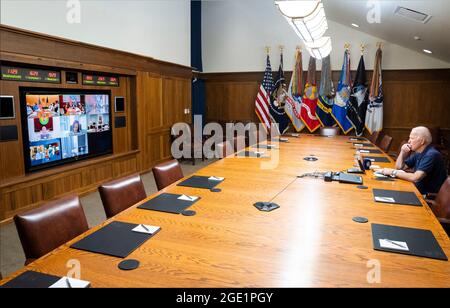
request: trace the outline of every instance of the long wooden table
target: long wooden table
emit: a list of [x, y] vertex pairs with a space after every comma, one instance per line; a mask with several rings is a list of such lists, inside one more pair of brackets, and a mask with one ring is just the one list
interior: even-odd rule
[[[279, 152], [279, 165], [271, 170], [261, 170], [261, 163], [269, 159], [227, 157], [200, 170], [195, 174], [222, 176], [227, 179], [219, 185], [221, 192], [172, 185], [146, 199], [150, 199], [163, 192], [201, 196], [200, 200], [188, 209], [196, 210], [196, 216], [186, 216], [139, 209], [134, 206], [57, 249], [3, 280], [2, 284], [26, 270], [32, 270], [62, 276], [68, 273], [67, 262], [72, 259], [80, 260], [81, 268], [81, 279], [90, 281], [93, 287], [312, 287], [450, 287], [450, 262], [374, 250], [372, 244], [371, 223], [377, 223], [431, 230], [446, 254], [450, 257], [450, 240], [412, 183], [400, 180], [392, 182], [375, 181], [371, 171], [362, 177], [368, 189], [362, 190], [353, 185], [312, 178], [296, 178], [301, 174], [315, 171], [344, 170], [353, 166], [355, 150], [346, 136], [328, 138], [303, 134], [298, 138], [289, 138], [290, 143], [279, 143], [279, 149], [265, 151], [272, 155]], [[122, 259], [68, 248], [70, 245], [111, 221], [120, 221], [161, 226], [162, 230], [127, 257], [140, 260], [140, 267], [131, 271], [118, 270], [117, 265]], [[422, 202], [423, 207], [382, 204], [373, 201], [372, 188], [414, 191]], [[271, 212], [260, 212], [253, 206], [254, 202], [271, 200], [282, 207]], [[374, 269], [372, 261], [380, 265], [380, 283], [369, 283], [367, 278]], [[362, 224], [351, 221], [355, 215], [369, 218], [369, 223]], [[304, 161], [303, 157], [312, 154], [319, 158], [316, 162]], [[392, 160], [390, 164], [374, 163], [383, 166], [393, 166]]]

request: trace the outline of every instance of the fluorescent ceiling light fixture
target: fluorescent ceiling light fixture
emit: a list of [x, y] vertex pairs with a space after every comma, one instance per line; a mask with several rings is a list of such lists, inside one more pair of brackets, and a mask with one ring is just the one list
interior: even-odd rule
[[320, 60], [326, 57], [331, 53], [332, 49], [331, 38], [329, 37], [322, 37], [316, 41], [309, 43], [305, 43], [306, 48], [312, 57], [313, 57]]
[[423, 52], [430, 54], [432, 54], [432, 51], [425, 49], [423, 49]]
[[275, 1], [275, 4], [299, 37], [305, 42], [312, 42], [322, 37], [328, 28], [326, 17], [322, 2], [317, 0], [285, 1]]
[[360, 26], [354, 23], [350, 24], [354, 27], [359, 28]]

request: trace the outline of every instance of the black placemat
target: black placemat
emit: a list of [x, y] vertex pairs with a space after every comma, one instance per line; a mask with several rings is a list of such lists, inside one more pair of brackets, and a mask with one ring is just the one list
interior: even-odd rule
[[[422, 206], [421, 202], [419, 200], [414, 192], [400, 191], [393, 190], [377, 189], [373, 189], [374, 200], [377, 202], [386, 203], [390, 203], [406, 205], [417, 206]], [[390, 198], [394, 199], [394, 202], [388, 201], [381, 201], [374, 199], [377, 197], [381, 197]]]
[[264, 158], [269, 157], [263, 153], [256, 153], [252, 151], [242, 151], [238, 153], [237, 152], [236, 156], [241, 157], [261, 158]]
[[[372, 224], [372, 230], [373, 248], [376, 250], [411, 255], [448, 261], [448, 259], [431, 231], [427, 230], [410, 228], [378, 224]], [[381, 247], [379, 239], [386, 239], [393, 241], [405, 242], [408, 247], [408, 251], [383, 247]]]
[[48, 288], [59, 280], [62, 278], [56, 276], [42, 273], [33, 271], [26, 271], [3, 285], [0, 288]]
[[114, 221], [84, 238], [72, 245], [71, 248], [107, 255], [123, 258], [127, 257], [132, 252], [155, 234], [138, 233], [131, 230], [139, 225], [136, 224]]
[[138, 206], [139, 209], [143, 209], [150, 210], [165, 212], [178, 214], [182, 212], [200, 199], [199, 196], [195, 201], [179, 200], [178, 198], [183, 195], [177, 194], [163, 193], [148, 201]]
[[388, 158], [384, 157], [368, 156], [363, 156], [364, 159], [368, 158], [369, 159], [373, 162], [379, 162], [388, 163], [391, 161]]
[[213, 188], [225, 180], [209, 180], [209, 176], [193, 176], [189, 178], [178, 184], [176, 185], [179, 186], [183, 186], [197, 188], [209, 189]]

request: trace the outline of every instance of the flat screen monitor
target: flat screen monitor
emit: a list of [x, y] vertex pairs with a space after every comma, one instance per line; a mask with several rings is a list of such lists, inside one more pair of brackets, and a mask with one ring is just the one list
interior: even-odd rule
[[14, 102], [14, 100], [13, 96], [0, 95], [0, 119], [14, 119], [15, 117]]
[[110, 105], [111, 91], [97, 90], [44, 89], [40, 88], [21, 88], [20, 92], [24, 154], [26, 171], [30, 172], [83, 159], [112, 153], [112, 129], [110, 123], [111, 118]]

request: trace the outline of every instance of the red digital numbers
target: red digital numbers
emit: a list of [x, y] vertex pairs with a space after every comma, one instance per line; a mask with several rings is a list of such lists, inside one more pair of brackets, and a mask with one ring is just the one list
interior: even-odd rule
[[30, 72], [29, 70], [29, 75], [32, 76], [39, 76], [39, 72], [37, 71], [35, 71], [31, 70]]
[[99, 76], [98, 79], [98, 81], [105, 81], [105, 77], [103, 77]]
[[93, 80], [93, 76], [87, 75], [85, 76], [85, 80], [89, 80], [89, 81]]
[[8, 70], [8, 74], [10, 74], [17, 75], [18, 73], [18, 69], [14, 68], [9, 68]]
[[48, 75], [48, 77], [52, 78], [56, 78], [57, 77], [57, 73], [53, 72], [49, 72]]

